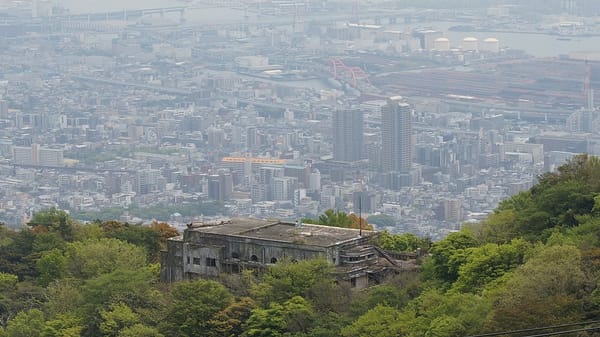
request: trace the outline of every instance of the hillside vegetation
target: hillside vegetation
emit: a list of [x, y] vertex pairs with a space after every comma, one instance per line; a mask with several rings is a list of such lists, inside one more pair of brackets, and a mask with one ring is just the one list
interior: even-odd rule
[[398, 250], [429, 249], [418, 273], [401, 274], [380, 285], [364, 291], [352, 291], [347, 284], [334, 282], [329, 265], [321, 260], [279, 263], [260, 276], [247, 272], [217, 279], [163, 284], [158, 282], [157, 254], [167, 238], [177, 234], [168, 225], [157, 223], [146, 227], [111, 221], [81, 225], [61, 211], [53, 209], [35, 214], [28, 229], [13, 231], [0, 226], [0, 336], [18, 337], [127, 336], [170, 336], [323, 337], [327, 336], [368, 337], [408, 336], [421, 337], [448, 337], [586, 321], [597, 318], [600, 312], [600, 162], [596, 157], [578, 156], [555, 172], [543, 175], [534, 187], [505, 201], [483, 222], [470, 225], [429, 246], [429, 242], [410, 235], [383, 234], [380, 243], [384, 248]]

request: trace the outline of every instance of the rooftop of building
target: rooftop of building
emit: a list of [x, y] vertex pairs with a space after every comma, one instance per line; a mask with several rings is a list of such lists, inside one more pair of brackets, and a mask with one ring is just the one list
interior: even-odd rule
[[[275, 220], [263, 220], [248, 218], [233, 218], [233, 219], [221, 221], [204, 223], [196, 223], [188, 227], [188, 231], [206, 233], [219, 235], [243, 237], [256, 239], [323, 247], [331, 246], [355, 239], [361, 238], [361, 232], [357, 229], [342, 228], [310, 224], [303, 224], [299, 225], [292, 223], [288, 223]], [[362, 230], [362, 237], [369, 237], [375, 235], [376, 231]]]

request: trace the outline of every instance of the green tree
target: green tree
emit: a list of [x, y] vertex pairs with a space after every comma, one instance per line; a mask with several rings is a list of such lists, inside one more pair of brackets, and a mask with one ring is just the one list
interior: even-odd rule
[[239, 300], [232, 303], [224, 309], [216, 313], [208, 323], [209, 327], [208, 337], [239, 337], [243, 332], [243, 326], [252, 313], [252, 310], [256, 308], [256, 304], [254, 300], [248, 297], [244, 297]]
[[352, 304], [349, 306], [350, 312], [350, 317], [357, 318], [379, 305], [389, 307], [400, 310], [409, 302], [410, 298], [404, 290], [388, 283], [383, 284], [375, 287], [369, 288], [357, 294], [353, 294]]
[[598, 228], [600, 228], [600, 216], [593, 216], [589, 216], [580, 218], [581, 222], [579, 226], [569, 229], [565, 233], [565, 234], [570, 242], [578, 246], [582, 251], [588, 250], [592, 250], [600, 247], [600, 236], [598, 232]]
[[45, 322], [44, 315], [40, 310], [36, 309], [31, 309], [31, 310], [19, 312], [11, 321], [9, 321], [6, 329], [6, 333], [8, 337], [42, 337], [42, 332], [44, 328]]
[[420, 238], [415, 235], [411, 233], [397, 234], [392, 234], [385, 230], [380, 233], [378, 240], [378, 245], [382, 248], [386, 250], [401, 252], [415, 252], [418, 248], [424, 251], [428, 250], [431, 244], [430, 239]]
[[8, 291], [12, 291], [18, 282], [18, 276], [7, 273], [4, 273], [0, 272], [0, 292]]
[[100, 311], [100, 315], [102, 320], [100, 324], [100, 331], [102, 336], [113, 337], [117, 337], [123, 329], [139, 323], [140, 319], [136, 313], [124, 303], [120, 302], [111, 304], [107, 310]]
[[434, 244], [431, 249], [431, 257], [426, 263], [424, 267], [425, 276], [434, 278], [447, 284], [453, 283], [458, 277], [460, 266], [465, 263], [470, 253], [469, 248], [475, 247], [479, 244], [472, 233], [464, 230], [457, 233], [452, 233], [442, 240]]
[[8, 320], [12, 318], [15, 313], [12, 309], [13, 305], [12, 299], [18, 282], [18, 277], [15, 275], [0, 272], [0, 326], [6, 326]]
[[341, 335], [345, 337], [384, 337], [405, 335], [407, 331], [406, 327], [402, 324], [402, 319], [400, 310], [383, 305], [377, 305], [376, 307], [370, 310], [348, 326], [342, 328]]
[[35, 213], [29, 223], [32, 228], [36, 229], [36, 228], [59, 234], [64, 240], [69, 241], [73, 240], [73, 226], [74, 222], [67, 212], [58, 209], [54, 207]]
[[68, 314], [64, 314], [58, 315], [53, 319], [46, 321], [46, 323], [42, 335], [44, 337], [80, 337], [83, 330], [83, 325], [80, 318], [74, 314], [70, 313]]
[[322, 279], [318, 280], [305, 291], [305, 298], [310, 301], [313, 306], [321, 315], [329, 312], [344, 313], [349, 310], [354, 296], [354, 294], [348, 282], [337, 282], [333, 279], [325, 275]]
[[81, 288], [82, 302], [88, 307], [93, 309], [102, 307], [109, 304], [121, 301], [130, 306], [144, 304], [152, 285], [156, 280], [156, 276], [154, 272], [150, 267], [145, 268], [132, 270], [125, 270], [119, 269], [114, 271], [85, 281]]
[[[25, 281], [14, 283], [14, 277], [9, 275], [5, 284], [8, 286], [5, 290], [0, 292], [0, 325], [6, 326], [8, 322], [20, 313], [32, 309], [37, 309], [41, 308], [45, 297], [44, 290], [36, 285], [31, 281]], [[10, 284], [14, 284], [14, 286], [9, 286]]]
[[5, 224], [0, 222], [0, 247], [9, 245], [12, 241], [12, 237], [14, 234], [14, 232], [8, 228]]
[[304, 336], [311, 337], [320, 337], [341, 336], [341, 329], [349, 324], [350, 324], [350, 320], [344, 315], [342, 315], [334, 311], [330, 311], [325, 313], [318, 315], [315, 319], [314, 325], [308, 333], [304, 334]]
[[582, 298], [586, 295], [585, 291], [587, 282], [587, 278], [582, 268], [581, 254], [576, 247], [568, 245], [542, 246], [525, 264], [503, 279], [501, 284], [494, 288], [490, 295], [496, 304], [490, 319], [487, 324], [487, 329], [500, 331], [508, 329], [516, 329], [530, 327], [533, 321], [539, 326], [554, 325], [570, 322], [582, 321], [584, 317]]
[[398, 309], [401, 309], [408, 302], [408, 298], [406, 298], [404, 293], [399, 289], [390, 285], [384, 285], [386, 284], [376, 287], [369, 292], [369, 296], [367, 300], [367, 304], [372, 308], [379, 304]]
[[507, 244], [499, 245], [491, 243], [478, 247], [470, 248], [465, 263], [459, 267], [459, 275], [453, 286], [454, 289], [463, 292], [477, 292], [482, 290], [485, 285], [517, 267], [523, 263], [525, 256], [531, 247], [526, 241], [519, 239]]
[[[442, 330], [444, 326], [463, 327], [459, 330], [465, 335], [474, 334], [481, 330], [485, 323], [485, 321], [492, 309], [492, 304], [489, 299], [480, 295], [467, 293], [447, 292], [445, 293], [436, 289], [431, 289], [424, 292], [407, 306], [407, 310], [403, 314], [411, 319], [406, 319], [414, 335], [425, 335], [429, 332]], [[452, 322], [439, 321], [439, 318], [452, 317]]]
[[157, 280], [156, 272], [150, 267], [131, 270], [123, 270], [119, 269], [114, 271], [85, 281], [81, 288], [81, 294], [82, 304], [79, 309], [86, 325], [82, 336], [89, 336], [91, 337], [100, 335], [100, 324], [101, 322], [100, 311], [112, 304], [121, 302], [132, 308], [142, 308], [154, 305], [152, 293], [153, 285]]
[[306, 218], [302, 219], [302, 223], [317, 224], [327, 226], [335, 227], [350, 228], [352, 225], [352, 220], [350, 216], [346, 213], [341, 211], [335, 211], [332, 209], [327, 209], [324, 213], [320, 215], [318, 219], [314, 219]]
[[120, 331], [118, 337], [164, 337], [164, 335], [160, 333], [157, 329], [152, 327], [146, 326], [142, 324], [136, 324], [129, 327], [127, 327]]
[[198, 280], [200, 281], [186, 282], [175, 284], [171, 292], [173, 302], [166, 319], [163, 330], [165, 335], [176, 336], [185, 336], [189, 337], [198, 336], [205, 336], [209, 334], [210, 322], [214, 315], [223, 310], [232, 303], [233, 297], [224, 286], [214, 281], [206, 280]]
[[[498, 209], [488, 216], [483, 222], [472, 227], [473, 231], [478, 233], [478, 238], [483, 242], [494, 243], [498, 244], [507, 243], [511, 240], [520, 236], [520, 222], [518, 214], [516, 210], [512, 208], [507, 208], [503, 209]], [[525, 195], [525, 192], [521, 192], [521, 196]], [[511, 197], [517, 199], [519, 195]]]
[[98, 240], [89, 240], [81, 242], [74, 242], [67, 245], [66, 254], [70, 273], [77, 278], [87, 279], [119, 269], [138, 269], [143, 267], [147, 264], [146, 257], [146, 253], [144, 249], [120, 240], [114, 239], [105, 238]]
[[0, 272], [10, 273], [17, 276], [21, 280], [32, 278], [36, 276], [35, 261], [36, 255], [33, 251], [33, 245], [35, 238], [35, 233], [32, 231], [27, 229], [23, 229], [12, 235], [10, 244], [4, 246], [0, 246]]
[[577, 216], [584, 214], [590, 213], [594, 206], [594, 196], [587, 182], [579, 181], [568, 181], [546, 188], [534, 197], [537, 208], [544, 211], [550, 215], [546, 222], [541, 224], [530, 224], [524, 228], [526, 233], [532, 232], [535, 233], [547, 228], [559, 225], [574, 226], [579, 224]]
[[78, 284], [74, 279], [59, 279], [50, 283], [47, 287], [45, 292], [46, 294], [46, 301], [43, 306], [45, 313], [51, 318], [55, 318], [53, 317], [68, 315], [74, 312], [77, 312], [82, 304], [82, 296], [79, 289]]
[[335, 211], [332, 209], [327, 209], [319, 218], [319, 224], [322, 225], [347, 228], [351, 226], [352, 221], [348, 215], [344, 212], [339, 211]]
[[39, 276], [37, 279], [39, 285], [46, 287], [51, 282], [57, 279], [59, 279], [65, 276], [67, 271], [67, 259], [59, 249], [52, 249], [44, 252], [40, 258], [36, 262], [36, 266]]
[[432, 321], [428, 330], [425, 335], [425, 337], [457, 337], [464, 336], [466, 329], [458, 319], [450, 316], [445, 315], [436, 318]]
[[32, 244], [32, 253], [42, 253], [54, 249], [63, 250], [65, 246], [65, 242], [59, 234], [54, 232], [41, 232], [36, 234], [34, 240]]
[[266, 309], [257, 308], [252, 311], [252, 315], [248, 319], [247, 324], [247, 328], [243, 336], [252, 337], [269, 337], [285, 336], [287, 332], [291, 334], [302, 333], [307, 333], [311, 328], [315, 320], [314, 312], [310, 304], [303, 298], [299, 296], [295, 296], [281, 304], [273, 303]]
[[[125, 223], [120, 226], [115, 226], [117, 227], [103, 225], [107, 237], [111, 238], [115, 238], [144, 248], [147, 252], [148, 260], [152, 261], [156, 260], [161, 247], [161, 241], [160, 232], [149, 227], [137, 225], [132, 225]], [[112, 221], [108, 223], [115, 223]]]
[[593, 156], [588, 156], [586, 153], [572, 158], [565, 164], [558, 167], [557, 172], [551, 172], [545, 173], [538, 178], [538, 182], [531, 190], [532, 194], [536, 195], [548, 188], [554, 186], [570, 181], [577, 181], [586, 183], [587, 187], [588, 188], [593, 191], [600, 191], [600, 158]]
[[287, 331], [294, 333], [306, 333], [312, 326], [315, 316], [313, 309], [309, 302], [300, 296], [295, 296], [283, 303], [282, 310], [286, 323]]
[[304, 260], [296, 262], [287, 261], [283, 261], [271, 267], [263, 276], [263, 282], [257, 285], [253, 291], [256, 299], [262, 303], [267, 304], [271, 302], [283, 302], [295, 296], [304, 296], [308, 290], [320, 282], [325, 282], [332, 279], [331, 274], [332, 268], [324, 259], [315, 259], [311, 260]]
[[257, 308], [252, 311], [252, 314], [247, 321], [247, 327], [242, 337], [280, 337], [286, 329], [286, 322], [284, 317], [281, 313], [282, 309], [281, 305], [274, 303], [267, 309]]
[[74, 241], [98, 240], [102, 238], [106, 237], [104, 232], [101, 227], [99, 223], [93, 222], [95, 223], [81, 224], [76, 224], [74, 227]]

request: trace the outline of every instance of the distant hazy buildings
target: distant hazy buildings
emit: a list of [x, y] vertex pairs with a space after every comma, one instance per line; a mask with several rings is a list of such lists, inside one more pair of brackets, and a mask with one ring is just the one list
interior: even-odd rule
[[0, 118], [4, 119], [8, 118], [8, 102], [5, 100], [0, 99]]
[[142, 169], [137, 172], [135, 178], [135, 192], [139, 195], [147, 194], [158, 191], [164, 189], [164, 179], [161, 174], [161, 171], [157, 169]]
[[524, 8], [535, 11], [539, 14], [554, 13], [559, 12], [565, 12], [570, 14], [589, 15], [592, 13], [598, 13], [600, 10], [600, 3], [596, 0], [526, 0], [528, 1], [521, 0], [520, 5]]
[[435, 43], [437, 39], [442, 38], [443, 34], [442, 32], [433, 30], [422, 30], [424, 31], [419, 31], [415, 33], [416, 37], [419, 39], [421, 48], [425, 50], [430, 50], [435, 49]]
[[223, 202], [224, 201], [229, 200], [233, 192], [233, 182], [232, 175], [227, 172], [219, 172], [219, 174], [210, 175], [208, 178], [208, 195], [209, 199]]
[[463, 216], [461, 206], [462, 208], [462, 200], [455, 198], [447, 198], [442, 200], [439, 206], [438, 215], [440, 220], [447, 221], [459, 222], [459, 221], [463, 220]]
[[64, 166], [63, 150], [59, 149], [54, 149], [42, 147], [38, 144], [32, 144], [30, 147], [18, 146], [13, 147], [13, 160], [14, 164], [23, 165], [46, 166], [57, 167]]
[[357, 109], [346, 109], [344, 110], [336, 110], [333, 114], [333, 131], [334, 135], [333, 154], [335, 160], [340, 161], [355, 161], [363, 159], [362, 153], [363, 143], [363, 114], [361, 110]]

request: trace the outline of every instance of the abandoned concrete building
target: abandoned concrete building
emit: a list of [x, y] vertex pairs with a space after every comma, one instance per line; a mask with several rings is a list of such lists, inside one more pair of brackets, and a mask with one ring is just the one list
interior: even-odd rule
[[222, 273], [238, 273], [245, 269], [262, 269], [285, 259], [292, 261], [321, 258], [333, 265], [338, 279], [349, 282], [351, 287], [362, 288], [378, 283], [388, 274], [414, 268], [414, 261], [402, 261], [393, 258], [388, 254], [372, 244], [378, 233], [374, 231], [341, 228], [307, 224], [300, 225], [292, 223], [244, 218], [215, 222], [190, 224], [181, 236], [168, 239], [167, 250], [161, 253], [161, 281], [170, 282], [201, 277], [214, 277]]

